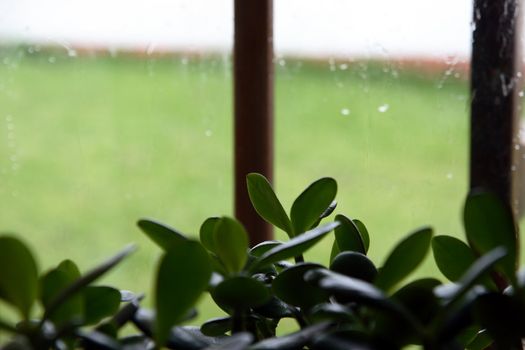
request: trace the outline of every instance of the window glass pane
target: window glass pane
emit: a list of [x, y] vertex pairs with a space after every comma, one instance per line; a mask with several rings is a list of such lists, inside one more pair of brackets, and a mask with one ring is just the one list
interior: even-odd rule
[[140, 249], [107, 279], [121, 288], [150, 294], [152, 277], [160, 250], [142, 235], [134, 223], [141, 217], [156, 218], [192, 235], [197, 233], [201, 223], [207, 216], [232, 213], [232, 115], [231, 71], [232, 5], [226, 1], [123, 1], [7, 0], [0, 3], [0, 230], [19, 233], [39, 256], [41, 268], [47, 269], [66, 258], [73, 258], [85, 271], [131, 242], [137, 243]]
[[[468, 150], [468, 61], [470, 49], [470, 23], [471, 3], [447, 1], [438, 5], [430, 1], [368, 2], [330, 0], [319, 6], [306, 6], [300, 1], [276, 2], [277, 91], [276, 110], [277, 136], [277, 188], [286, 195], [288, 204], [310, 180], [323, 176], [334, 176], [339, 182], [339, 206], [336, 211], [364, 221], [368, 226], [371, 237], [371, 257], [379, 264], [397, 241], [410, 231], [424, 225], [432, 225], [438, 234], [449, 234], [463, 237], [461, 210], [467, 190]], [[326, 239], [323, 252], [313, 251], [310, 256], [326, 263], [331, 241]], [[423, 271], [434, 271], [430, 257]]]

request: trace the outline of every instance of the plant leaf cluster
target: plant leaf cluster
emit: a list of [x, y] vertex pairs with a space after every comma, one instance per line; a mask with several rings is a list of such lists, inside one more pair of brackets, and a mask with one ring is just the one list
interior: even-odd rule
[[[0, 266], [9, 267], [0, 269], [0, 300], [14, 309], [20, 318], [17, 322], [0, 318], [0, 332], [11, 335], [1, 349], [121, 349], [230, 350], [297, 349], [327, 350], [348, 349], [402, 349], [413, 344], [430, 350], [461, 349], [483, 349], [489, 346], [499, 349], [521, 349], [521, 339], [525, 337], [525, 272], [519, 271], [517, 231], [512, 212], [496, 196], [478, 189], [468, 194], [464, 210], [466, 243], [452, 236], [436, 235], [431, 227], [416, 228], [397, 243], [380, 263], [372, 261], [368, 254], [373, 237], [361, 220], [339, 213], [330, 218], [336, 209], [337, 182], [331, 178], [322, 178], [309, 185], [295, 200], [287, 213], [267, 179], [254, 173], [247, 176], [247, 188], [253, 206], [262, 218], [287, 234], [287, 241], [269, 241], [250, 247], [247, 233], [241, 222], [229, 216], [207, 218], [201, 225], [197, 239], [153, 219], [139, 219], [138, 228], [160, 248], [161, 255], [155, 270], [151, 309], [140, 305], [144, 296], [103, 285], [95, 285], [96, 281], [130, 254], [134, 248], [130, 247], [83, 274], [72, 260], [64, 260], [52, 269], [42, 272], [29, 248], [14, 235], [0, 235]], [[196, 306], [203, 294], [209, 294], [225, 315], [208, 320], [199, 327], [184, 325], [197, 315]], [[409, 277], [424, 261], [431, 250], [438, 268], [450, 282], [428, 277], [415, 279]], [[324, 239], [333, 239], [332, 248], [325, 265], [305, 261], [304, 253]], [[282, 319], [292, 319], [297, 325], [297, 331], [277, 336], [277, 328]], [[135, 334], [123, 336], [122, 327], [133, 324]]]

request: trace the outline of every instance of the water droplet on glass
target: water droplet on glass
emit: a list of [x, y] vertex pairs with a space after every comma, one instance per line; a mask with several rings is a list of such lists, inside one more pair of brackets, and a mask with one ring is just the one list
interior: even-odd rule
[[384, 104], [379, 106], [377, 110], [381, 113], [383, 113], [387, 112], [389, 108], [389, 104], [385, 104], [387, 103]]
[[52, 64], [56, 62], [56, 58], [53, 56], [51, 56], [48, 58], [48, 62]]
[[207, 137], [211, 137], [213, 133], [212, 131], [208, 129], [208, 130], [205, 131], [205, 136]]
[[519, 97], [524, 97], [525, 93], [524, 95], [524, 91], [520, 91], [519, 93]]
[[446, 174], [446, 178], [449, 180], [451, 180], [453, 177], [453, 173], [450, 173], [450, 172]]
[[76, 50], [72, 49], [68, 49], [68, 56], [71, 57], [76, 57], [77, 55], [77, 54]]
[[339, 67], [340, 70], [347, 70], [348, 68], [348, 64], [344, 63], [342, 64], [340, 64]]
[[517, 167], [514, 165], [511, 166], [511, 171], [514, 172], [517, 170]]
[[518, 144], [517, 143], [514, 147], [515, 150], [520, 150], [520, 145]]
[[348, 116], [350, 114], [350, 110], [347, 108], [343, 108], [340, 110], [340, 114], [344, 116]]
[[286, 63], [285, 59], [282, 58], [278, 60], [278, 64], [282, 67], [283, 67], [287, 64]]
[[189, 59], [187, 57], [183, 57], [182, 59], [181, 57], [181, 62], [183, 65], [187, 65], [189, 63]]

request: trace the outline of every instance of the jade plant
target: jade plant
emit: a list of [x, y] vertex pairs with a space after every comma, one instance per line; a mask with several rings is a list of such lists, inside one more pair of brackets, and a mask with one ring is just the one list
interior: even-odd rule
[[[95, 285], [95, 281], [125, 258], [134, 248], [130, 247], [83, 275], [73, 261], [67, 260], [44, 272], [39, 271], [33, 255], [25, 244], [12, 235], [0, 235], [0, 300], [18, 312], [19, 320], [0, 318], [0, 340], [6, 343], [0, 349], [155, 349], [164, 348], [184, 350], [343, 349], [399, 349], [412, 345], [419, 345], [426, 349], [483, 349], [489, 346], [499, 349], [520, 349], [525, 332], [525, 273], [517, 271], [518, 255], [517, 230], [511, 210], [489, 192], [473, 191], [467, 197], [464, 214], [467, 244], [452, 236], [434, 236], [431, 227], [422, 227], [405, 236], [379, 264], [367, 256], [372, 238], [363, 222], [340, 213], [329, 219], [336, 209], [337, 182], [331, 178], [322, 178], [309, 185], [294, 201], [289, 212], [284, 209], [269, 182], [261, 174], [247, 175], [247, 188], [253, 207], [263, 219], [286, 233], [287, 241], [265, 241], [250, 248], [247, 231], [239, 221], [229, 216], [207, 218], [201, 225], [198, 238], [185, 235], [170, 226], [151, 219], [140, 219], [137, 226], [161, 249], [161, 257], [155, 269], [153, 294], [145, 296], [107, 286]], [[222, 317], [211, 319], [198, 326], [185, 326], [197, 313], [196, 304], [203, 294], [208, 294], [224, 313]], [[431, 248], [438, 268], [450, 282], [444, 283], [436, 277], [409, 279], [410, 274], [424, 261]], [[333, 244], [325, 265], [306, 261], [304, 253], [328, 236], [332, 236]], [[278, 324], [287, 317], [297, 324], [297, 331], [277, 336]], [[141, 300], [152, 298], [152, 309], [142, 306]], [[120, 329], [129, 324], [133, 326], [131, 333]]]

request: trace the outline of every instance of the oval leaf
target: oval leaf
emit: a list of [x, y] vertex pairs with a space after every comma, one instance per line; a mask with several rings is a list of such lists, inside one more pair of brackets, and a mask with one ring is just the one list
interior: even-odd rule
[[226, 279], [217, 286], [212, 293], [213, 299], [220, 305], [230, 309], [245, 309], [262, 305], [270, 299], [271, 295], [268, 289], [264, 284], [249, 277], [243, 276], [238, 276], [232, 278]]
[[356, 219], [352, 220], [358, 229], [365, 247], [365, 252], [367, 253], [369, 249], [370, 244], [370, 240], [368, 231], [366, 227], [360, 220]]
[[84, 320], [86, 324], [96, 324], [103, 319], [112, 315], [118, 311], [120, 305], [121, 295], [118, 289], [105, 286], [88, 286], [83, 294], [85, 305], [85, 311]]
[[299, 255], [306, 251], [314, 245], [331, 231], [336, 228], [339, 224], [338, 222], [333, 222], [314, 229], [307, 232], [271, 249], [265, 253], [250, 266], [250, 271], [256, 271], [257, 269], [276, 262], [294, 257]]
[[366, 257], [366, 255], [356, 252], [342, 252], [335, 257], [330, 266], [330, 270], [337, 272], [344, 275], [366, 281], [372, 283], [376, 277], [378, 272], [372, 261]]
[[[40, 280], [40, 299], [46, 310], [53, 299], [81, 276], [80, 272], [75, 263], [69, 260], [65, 260], [54, 269], [45, 274]], [[79, 319], [84, 316], [84, 300], [82, 294], [78, 294], [72, 295], [66, 300], [51, 314], [47, 315], [57, 327], [71, 321], [75, 318]]]
[[251, 173], [247, 175], [247, 187], [249, 196], [253, 206], [257, 212], [262, 218], [286, 232], [291, 238], [292, 234], [292, 228], [290, 220], [280, 202], [274, 192], [270, 183], [263, 175], [256, 173]]
[[217, 317], [219, 318], [214, 318], [207, 321], [202, 324], [200, 328], [201, 331], [204, 335], [216, 337], [225, 335], [225, 333], [230, 331], [232, 327], [232, 321], [231, 317]]
[[514, 279], [516, 266], [518, 265], [517, 242], [517, 230], [511, 210], [494, 194], [478, 190], [474, 190], [469, 193], [466, 201], [464, 211], [464, 223], [467, 238], [470, 244], [476, 252], [482, 255], [499, 246], [505, 247], [507, 251], [507, 257], [502, 260], [501, 267], [507, 278]]
[[248, 236], [244, 228], [240, 222], [232, 218], [227, 217], [223, 217], [216, 223], [214, 234], [214, 243], [217, 255], [228, 272], [235, 273], [241, 271], [245, 264], [247, 259], [248, 241]]
[[476, 260], [474, 254], [468, 245], [455, 237], [440, 235], [442, 236], [437, 236], [432, 239], [432, 248], [435, 261], [437, 266], [442, 273], [446, 277], [451, 281], [458, 281], [461, 277]]
[[403, 240], [395, 247], [386, 260], [379, 272], [375, 284], [380, 288], [387, 291], [391, 289], [417, 268], [424, 259], [429, 249], [433, 232], [431, 228], [422, 228], [411, 234]]
[[365, 246], [358, 228], [352, 220], [347, 217], [343, 215], [337, 215], [335, 218], [336, 221], [340, 222], [340, 224], [335, 230], [335, 235], [337, 242], [338, 247], [341, 252], [348, 251], [353, 251], [361, 253], [366, 254]]
[[201, 243], [205, 248], [214, 253], [216, 253], [214, 237], [215, 226], [220, 219], [217, 217], [213, 217], [206, 219], [203, 223], [200, 228], [199, 234]]
[[310, 229], [314, 223], [316, 223], [320, 217], [330, 205], [335, 198], [337, 191], [337, 182], [332, 178], [321, 178], [313, 183], [304, 190], [293, 203], [291, 210], [291, 219], [293, 230], [293, 236], [296, 236]]
[[159, 344], [164, 344], [168, 337], [171, 327], [182, 320], [191, 309], [207, 286], [211, 276], [211, 269], [207, 251], [197, 242], [188, 240], [169, 250], [162, 258], [159, 265], [154, 293], [155, 297], [156, 312], [156, 338]]
[[33, 303], [37, 295], [38, 285], [38, 272], [36, 263], [31, 252], [26, 245], [16, 238], [11, 236], [0, 236], [0, 298], [12, 305], [18, 310], [26, 320], [29, 316]]
[[139, 227], [148, 237], [165, 251], [178, 244], [186, 240], [186, 237], [173, 228], [157, 221], [150, 219], [142, 219], [137, 222], [137, 224]]
[[272, 282], [272, 288], [276, 296], [288, 304], [300, 307], [305, 307], [307, 308], [327, 300], [329, 296], [326, 292], [308, 283], [304, 279], [304, 274], [308, 271], [315, 269], [322, 268], [322, 265], [311, 263], [300, 263], [282, 271]]

